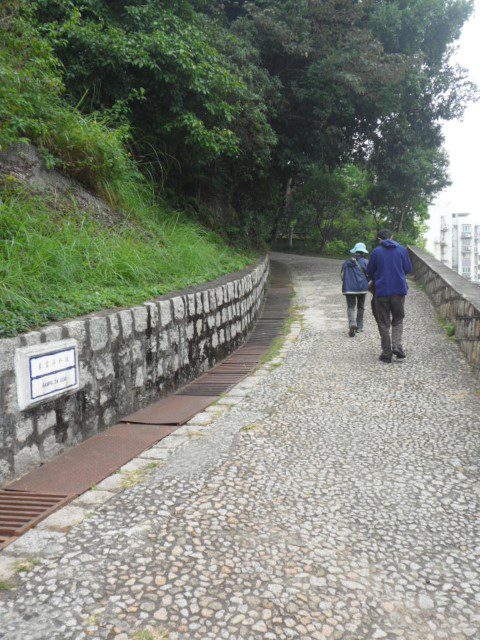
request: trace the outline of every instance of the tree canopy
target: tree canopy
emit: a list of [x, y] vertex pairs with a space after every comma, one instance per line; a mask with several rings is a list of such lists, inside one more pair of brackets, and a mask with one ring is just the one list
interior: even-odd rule
[[129, 150], [143, 171], [152, 176], [165, 196], [178, 200], [204, 221], [232, 236], [255, 240], [276, 239], [291, 230], [329, 250], [341, 250], [353, 239], [370, 233], [378, 225], [388, 225], [411, 241], [416, 241], [427, 215], [428, 201], [448, 183], [448, 164], [442, 144], [441, 122], [458, 117], [475, 92], [464, 71], [451, 63], [454, 44], [473, 8], [470, 0], [159, 0], [32, 0], [25, 18], [61, 64], [58, 68], [66, 100], [78, 111], [127, 132]]

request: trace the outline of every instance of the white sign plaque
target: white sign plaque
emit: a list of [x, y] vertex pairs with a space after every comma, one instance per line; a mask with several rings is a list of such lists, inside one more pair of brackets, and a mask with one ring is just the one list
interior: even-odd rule
[[59, 395], [68, 391], [78, 389], [79, 385], [78, 358], [78, 348], [76, 340], [69, 339], [56, 342], [18, 348], [15, 354], [15, 360], [18, 400], [20, 409], [24, 409], [33, 404]]

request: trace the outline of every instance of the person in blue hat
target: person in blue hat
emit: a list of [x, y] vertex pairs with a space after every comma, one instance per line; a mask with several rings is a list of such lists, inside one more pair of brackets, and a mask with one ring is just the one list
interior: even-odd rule
[[357, 332], [362, 332], [364, 319], [365, 301], [369, 283], [367, 272], [368, 262], [366, 258], [368, 252], [364, 243], [358, 242], [350, 252], [353, 255], [343, 263], [341, 271], [342, 283], [342, 292], [346, 297], [349, 328], [349, 336], [354, 338]]

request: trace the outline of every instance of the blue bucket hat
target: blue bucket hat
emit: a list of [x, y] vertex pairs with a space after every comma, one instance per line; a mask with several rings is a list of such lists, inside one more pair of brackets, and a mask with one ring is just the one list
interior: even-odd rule
[[350, 251], [351, 254], [362, 253], [367, 254], [369, 253], [364, 243], [358, 242]]

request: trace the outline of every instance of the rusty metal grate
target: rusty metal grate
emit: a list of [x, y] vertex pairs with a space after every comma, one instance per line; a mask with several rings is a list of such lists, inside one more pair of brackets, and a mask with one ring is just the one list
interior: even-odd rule
[[47, 493], [42, 493], [5, 489], [7, 490], [0, 490], [0, 548], [10, 543], [15, 538], [24, 533], [59, 508], [71, 500], [72, 496], [67, 494]]
[[236, 381], [226, 382], [213, 382], [205, 381], [201, 383], [194, 382], [181, 389], [176, 393], [177, 397], [186, 398], [196, 396], [203, 396], [209, 398], [209, 405], [213, 402], [215, 397], [218, 397], [233, 387], [236, 383]]
[[203, 384], [196, 386], [190, 386], [185, 388], [177, 393], [178, 397], [208, 397], [210, 401], [209, 404], [210, 404], [220, 397], [223, 393], [227, 392], [231, 387], [223, 385], [216, 386]]
[[271, 265], [271, 286], [266, 298], [262, 314], [246, 342], [225, 360], [173, 395], [163, 399], [125, 418], [117, 425], [77, 446], [9, 485], [6, 489], [0, 491], [0, 549], [56, 510], [104, 478], [144, 450], [159, 441], [212, 403], [214, 399], [230, 389], [256, 367], [274, 339], [283, 333], [285, 320], [289, 316], [292, 290], [288, 268], [272, 260]]
[[286, 286], [290, 284], [291, 278], [289, 269], [287, 265], [272, 258], [271, 261], [271, 271], [270, 271], [272, 286], [276, 287], [281, 286]]
[[169, 425], [160, 426], [148, 424], [138, 425], [118, 424], [76, 446], [7, 486], [7, 490], [13, 489], [22, 491], [79, 495], [111, 474], [146, 449], [152, 446], [174, 431], [178, 427]]
[[249, 356], [261, 355], [265, 352], [265, 348], [257, 345], [248, 344], [234, 352], [230, 357], [229, 360], [234, 357], [240, 355], [251, 355]]
[[193, 384], [212, 383], [225, 384], [230, 384], [235, 383], [235, 381], [245, 377], [246, 373], [225, 373], [216, 373], [208, 374], [199, 378]]
[[224, 361], [223, 363], [215, 368], [215, 372], [228, 374], [247, 375], [252, 371], [253, 367], [252, 363], [246, 362], [240, 362], [236, 363], [234, 362]]
[[9, 544], [14, 541], [15, 538], [9, 536], [5, 536], [0, 534], [0, 550], [2, 550], [4, 548]]
[[258, 364], [263, 354], [241, 354], [233, 356], [229, 360], [230, 363], [235, 364], [246, 365], [253, 368]]
[[198, 397], [190, 399], [186, 398], [180, 398], [177, 394], [167, 397], [154, 403], [123, 419], [121, 422], [163, 425], [180, 425], [185, 423], [197, 413], [203, 410], [212, 402], [211, 397], [205, 398]]

